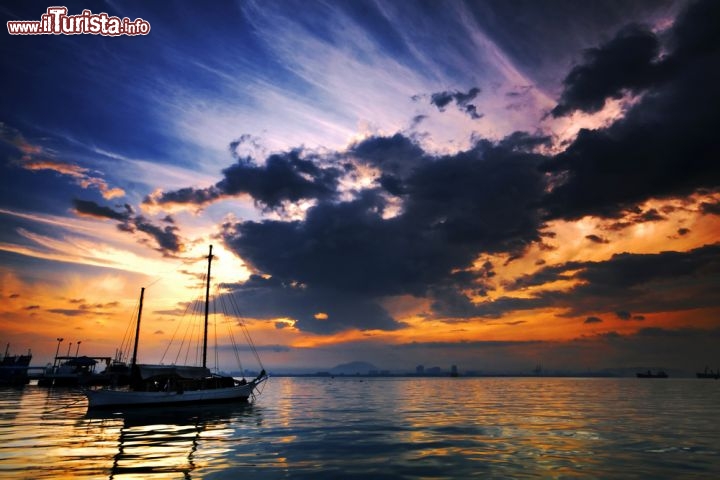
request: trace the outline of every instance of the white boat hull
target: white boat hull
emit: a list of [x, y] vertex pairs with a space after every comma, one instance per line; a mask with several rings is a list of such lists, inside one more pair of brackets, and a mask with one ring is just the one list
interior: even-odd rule
[[200, 390], [190, 390], [182, 392], [172, 391], [153, 392], [124, 390], [101, 389], [97, 390], [85, 390], [89, 408], [164, 405], [199, 404], [218, 402], [247, 401], [252, 394], [257, 383], [251, 382], [247, 384], [232, 387]]

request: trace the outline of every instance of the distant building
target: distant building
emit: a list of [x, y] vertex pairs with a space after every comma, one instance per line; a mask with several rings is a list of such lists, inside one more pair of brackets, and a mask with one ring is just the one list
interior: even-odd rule
[[457, 377], [459, 374], [458, 375], [458, 370], [457, 365], [452, 365], [451, 367], [451, 371], [450, 375], [453, 377]]

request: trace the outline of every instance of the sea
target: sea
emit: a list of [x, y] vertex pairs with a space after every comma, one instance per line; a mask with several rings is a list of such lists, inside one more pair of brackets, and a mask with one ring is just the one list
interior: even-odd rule
[[42, 388], [34, 385], [0, 389], [0, 479], [296, 479], [456, 479], [479, 478], [720, 478], [720, 381], [693, 379], [578, 378], [527, 378], [271, 377], [258, 397], [248, 404], [205, 407], [131, 409], [117, 412], [88, 413], [86, 400], [78, 390]]

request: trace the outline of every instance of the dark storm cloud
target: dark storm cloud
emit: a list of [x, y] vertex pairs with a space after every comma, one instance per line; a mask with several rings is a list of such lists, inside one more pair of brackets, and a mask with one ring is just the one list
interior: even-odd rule
[[536, 205], [544, 193], [545, 180], [537, 168], [544, 158], [535, 154], [519, 151], [512, 145], [494, 145], [482, 140], [474, 148], [449, 156], [441, 157], [418, 168], [404, 181], [407, 192], [401, 221], [413, 232], [436, 236], [446, 247], [460, 250], [467, 249], [463, 256], [474, 256], [478, 251], [520, 253], [531, 243], [541, 240], [538, 231], [542, 224]]
[[148, 204], [156, 204], [160, 205], [169, 204], [183, 204], [204, 205], [212, 202], [222, 197], [222, 192], [215, 186], [203, 189], [198, 189], [190, 187], [182, 188], [176, 191], [164, 192], [157, 198], [149, 196], [145, 199], [143, 203]]
[[586, 324], [592, 324], [601, 323], [604, 321], [600, 318], [595, 316], [589, 316], [591, 317], [587, 317], [583, 323]]
[[406, 192], [406, 191], [402, 184], [402, 180], [396, 176], [384, 174], [378, 179], [378, 182], [382, 188], [383, 188], [389, 193], [396, 196], [400, 196]]
[[[629, 208], [651, 197], [668, 197], [688, 195], [701, 189], [717, 189], [720, 182], [720, 145], [717, 141], [715, 122], [720, 103], [720, 38], [716, 27], [720, 22], [720, 3], [711, 0], [689, 4], [686, 11], [679, 16], [668, 35], [667, 54], [656, 60], [653, 34], [635, 27], [622, 31], [614, 40], [596, 50], [586, 62], [575, 69], [584, 74], [569, 74], [556, 115], [578, 108], [592, 111], [603, 104], [603, 99], [615, 97], [625, 88], [643, 95], [624, 117], [605, 129], [581, 131], [570, 146], [547, 163], [547, 171], [563, 177], [565, 181], [553, 189], [544, 202], [550, 217], [572, 219], [588, 215], [616, 217]], [[639, 63], [634, 66], [626, 65], [632, 58]]]
[[526, 132], [516, 131], [502, 139], [499, 144], [500, 146], [514, 151], [531, 153], [542, 147], [547, 147], [551, 146], [551, 136], [534, 135]]
[[482, 118], [483, 115], [477, 112], [476, 105], [469, 103], [476, 98], [481, 91], [480, 87], [473, 87], [466, 93], [458, 91], [444, 91], [431, 94], [430, 99], [430, 103], [436, 106], [440, 112], [444, 111], [447, 106], [454, 102], [459, 110], [465, 113], [474, 119]]
[[579, 280], [578, 285], [564, 292], [549, 291], [530, 298], [503, 297], [492, 302], [473, 304], [471, 309], [466, 305], [465, 310], [458, 312], [470, 316], [495, 317], [508, 311], [550, 307], [567, 309], [566, 316], [577, 316], [600, 311], [613, 312], [622, 320], [645, 320], [643, 315], [631, 316], [630, 311], [653, 312], [669, 311], [720, 306], [720, 299], [716, 293], [716, 283], [720, 270], [720, 244], [701, 247], [687, 252], [668, 251], [655, 254], [615, 254], [610, 260], [602, 262], [573, 262], [545, 268], [534, 274], [522, 277], [506, 287], [511, 291], [558, 280]]
[[117, 226], [119, 230], [131, 233], [138, 231], [142, 232], [154, 239], [157, 246], [156, 250], [160, 251], [165, 255], [171, 255], [180, 252], [183, 248], [183, 242], [177, 233], [179, 229], [174, 224], [172, 217], [167, 216], [161, 221], [171, 224], [161, 227], [156, 225], [146, 218], [140, 215], [135, 215], [131, 206], [124, 204], [124, 210], [115, 210], [107, 206], [100, 205], [93, 201], [74, 199], [73, 203], [76, 213], [86, 215], [119, 221]]
[[224, 178], [214, 185], [207, 188], [186, 188], [147, 197], [143, 203], [153, 205], [176, 204], [188, 204], [202, 206], [224, 197], [248, 194], [257, 202], [271, 209], [279, 207], [285, 202], [296, 202], [303, 199], [328, 199], [333, 197], [336, 192], [338, 178], [342, 173], [340, 169], [333, 167], [321, 167], [311, 158], [303, 158], [301, 150], [297, 149], [287, 152], [270, 155], [266, 160], [264, 165], [256, 165], [250, 159], [237, 156], [236, 151], [237, 146], [234, 141], [230, 149], [238, 162], [223, 170]]
[[459, 318], [470, 318], [477, 317], [489, 319], [501, 318], [508, 313], [516, 311], [530, 310], [549, 307], [555, 304], [555, 299], [540, 296], [527, 298], [505, 296], [487, 302], [475, 303], [464, 292], [452, 291], [443, 296], [436, 295], [431, 307], [434, 314], [448, 319]]
[[[405, 136], [369, 138], [346, 152], [354, 161], [375, 166], [388, 174], [380, 178], [380, 185], [403, 200], [402, 212], [394, 217], [384, 218], [386, 200], [379, 189], [363, 190], [352, 201], [338, 202], [324, 201], [309, 209], [303, 221], [280, 221], [244, 222], [225, 225], [224, 238], [227, 244], [258, 271], [269, 274], [284, 285], [303, 285], [303, 290], [273, 289], [275, 294], [286, 296], [289, 291], [306, 301], [324, 295], [325, 300], [303, 313], [306, 319], [311, 311], [325, 311], [323, 304], [339, 296], [375, 303], [384, 296], [405, 294], [424, 296], [431, 294], [450, 295], [453, 289], [473, 285], [481, 292], [483, 277], [492, 274], [492, 265], [477, 272], [465, 272], [481, 251], [522, 253], [531, 243], [539, 241], [542, 224], [533, 204], [538, 202], [544, 191], [544, 177], [537, 167], [544, 157], [515, 149], [512, 142], [503, 145], [480, 142], [470, 150], [442, 157], [432, 157]], [[362, 324], [368, 328], [375, 323], [389, 326], [387, 313], [376, 311], [375, 316], [366, 315]], [[318, 328], [339, 328], [330, 322], [305, 320]], [[341, 316], [334, 321], [346, 322]]]
[[309, 210], [305, 222], [284, 222], [280, 221], [246, 222], [229, 226], [225, 231], [225, 240], [242, 258], [261, 271], [288, 282], [299, 282], [313, 287], [328, 288], [371, 295], [396, 294], [412, 291], [421, 294], [427, 278], [442, 274], [446, 263], [457, 263], [452, 252], [446, 251], [443, 244], [428, 231], [424, 240], [416, 231], [407, 231], [399, 219], [384, 220], [381, 215], [383, 203], [378, 196], [367, 193], [354, 201], [337, 204], [322, 204]]
[[[488, 303], [474, 303], [470, 298], [487, 295], [482, 272], [465, 270], [480, 252], [520, 255], [529, 244], [542, 241], [538, 204], [544, 196], [544, 180], [537, 167], [545, 158], [527, 151], [544, 140], [518, 134], [495, 144], [480, 140], [474, 148], [454, 155], [432, 157], [403, 135], [367, 139], [348, 150], [355, 161], [370, 164], [385, 172], [379, 179], [380, 186], [403, 200], [402, 212], [393, 218], [382, 218], [387, 204], [377, 189], [361, 191], [352, 202], [322, 202], [308, 210], [306, 220], [291, 222], [276, 221], [246, 222], [225, 225], [224, 240], [256, 270], [272, 275], [283, 287], [264, 288], [265, 304], [272, 304], [271, 297], [282, 299], [266, 314], [305, 319], [297, 327], [326, 332], [372, 324], [393, 327], [393, 321], [384, 310], [375, 310], [376, 315], [346, 321], [339, 315], [331, 315], [329, 320], [317, 320], [312, 316], [341, 293], [354, 301], [362, 300], [379, 308], [379, 300], [384, 296], [406, 294], [430, 298], [433, 313], [446, 319], [475, 317], [498, 318], [512, 311], [551, 307], [564, 308], [570, 317], [601, 311], [613, 312], [628, 309], [647, 312], [715, 305], [707, 268], [715, 268], [716, 246], [685, 253], [667, 252], [656, 255], [617, 255], [607, 262], [574, 262], [542, 269], [538, 273], [517, 280], [510, 288], [524, 288], [553, 281], [578, 279], [583, 283], [566, 292], [547, 292], [531, 298], [504, 297]], [[672, 298], [653, 293], [653, 287], [664, 283], [670, 277], [677, 290]], [[653, 221], [660, 215], [656, 210], [631, 209], [638, 222]], [[590, 241], [605, 242], [601, 237], [589, 235]], [[240, 297], [249, 297], [247, 291], [240, 290]]]
[[240, 193], [248, 193], [256, 200], [270, 207], [275, 207], [285, 200], [293, 202], [303, 199], [323, 199], [333, 197], [340, 172], [337, 168], [320, 168], [313, 161], [301, 158], [299, 149], [285, 153], [272, 155], [266, 159], [266, 164], [261, 168], [241, 159], [234, 165], [223, 171], [225, 178], [217, 184], [217, 188], [227, 195], [236, 195]]
[[[423, 295], [433, 283], [450, 280], [452, 270], [468, 266], [480, 250], [492, 252], [521, 251], [539, 238], [538, 230], [541, 225], [536, 212], [528, 206], [542, 195], [543, 179], [536, 167], [541, 158], [486, 144], [456, 155], [438, 158], [421, 163], [409, 158], [419, 165], [404, 179], [403, 212], [394, 218], [383, 218], [385, 202], [375, 191], [365, 191], [352, 201], [337, 203], [324, 202], [308, 210], [306, 219], [301, 222], [266, 221], [242, 223], [226, 226], [225, 238], [241, 257], [260, 270], [284, 280], [375, 295], [410, 294]], [[377, 159], [374, 155], [357, 156], [375, 164], [386, 165]], [[388, 144], [392, 153], [399, 142], [396, 135]], [[416, 156], [427, 157], [422, 151], [416, 149]]]
[[631, 25], [623, 29], [609, 42], [597, 48], [588, 49], [584, 54], [584, 63], [573, 68], [564, 81], [565, 88], [559, 103], [552, 111], [553, 116], [559, 117], [578, 109], [591, 114], [603, 108], [608, 98], [620, 98], [626, 90], [635, 91], [644, 88], [654, 81], [657, 76], [657, 61], [661, 44], [654, 33], [643, 27], [636, 25]]
[[622, 215], [622, 219], [613, 223], [606, 228], [613, 231], [620, 231], [637, 224], [666, 220], [667, 218], [659, 213], [656, 209], [652, 208], [644, 211], [637, 206], [633, 206], [621, 211], [615, 213], [619, 216]]
[[432, 160], [431, 156], [427, 155], [419, 145], [405, 135], [399, 133], [389, 137], [377, 136], [368, 138], [349, 147], [348, 154], [363, 163], [376, 167], [386, 174], [396, 176], [407, 176], [415, 169]]
[[116, 220], [123, 222], [128, 220], [132, 214], [132, 210], [129, 205], [125, 205], [125, 211], [116, 211], [109, 207], [97, 204], [96, 202], [77, 199], [73, 199], [73, 204], [76, 212], [82, 215], [86, 215], [101, 218], [106, 218]]
[[720, 202], [702, 202], [700, 206], [700, 211], [704, 214], [720, 215]]
[[[601, 307], [608, 309], [615, 305], [619, 307], [615, 311], [625, 313], [632, 311], [653, 312], [717, 306], [720, 301], [714, 292], [717, 276], [720, 272], [720, 244], [697, 248], [687, 252], [668, 251], [655, 254], [616, 254], [609, 261], [596, 263], [586, 262], [585, 267], [575, 277], [583, 282], [571, 291], [578, 301], [572, 305], [575, 311]], [[672, 295], [668, 295], [665, 291], [670, 280], [672, 281]], [[603, 299], [607, 302], [604, 306]]]
[[[267, 279], [253, 274], [248, 281], [239, 285], [225, 285], [233, 289], [233, 298], [243, 316], [258, 318], [268, 318], [289, 317], [296, 321], [295, 326], [301, 330], [317, 333], [331, 333], [353, 328], [364, 330], [370, 329], [391, 330], [399, 328], [404, 325], [396, 321], [374, 300], [365, 296], [330, 288], [320, 288], [294, 283], [283, 283], [273, 278]], [[327, 314], [327, 318], [317, 317], [319, 313]]]
[[[521, 290], [561, 280], [569, 280], [573, 278], [571, 271], [576, 270], [584, 265], [580, 262], [568, 262], [564, 264], [545, 267], [530, 275], [525, 275], [516, 279], [506, 287], [512, 291], [517, 290]], [[540, 265], [546, 264], [543, 261]]]
[[161, 227], [155, 225], [144, 217], [140, 216], [134, 218], [134, 225], [136, 229], [147, 234], [155, 240], [159, 248], [159, 251], [166, 253], [178, 253], [182, 248], [182, 242], [180, 238], [177, 234], [178, 228], [172, 225]]

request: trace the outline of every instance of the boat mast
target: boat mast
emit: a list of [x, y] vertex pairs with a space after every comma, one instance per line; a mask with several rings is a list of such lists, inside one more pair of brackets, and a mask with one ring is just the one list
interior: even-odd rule
[[206, 282], [205, 310], [204, 315], [204, 325], [203, 348], [203, 368], [206, 368], [207, 346], [208, 321], [209, 311], [209, 299], [210, 283], [211, 263], [213, 255], [212, 254], [212, 244], [209, 248], [208, 264], [208, 268]]
[[136, 325], [135, 339], [132, 359], [131, 364], [131, 372], [132, 372], [137, 362], [137, 354], [139, 339], [140, 326], [143, 303], [144, 293], [145, 288], [142, 286], [140, 297], [138, 315]]

